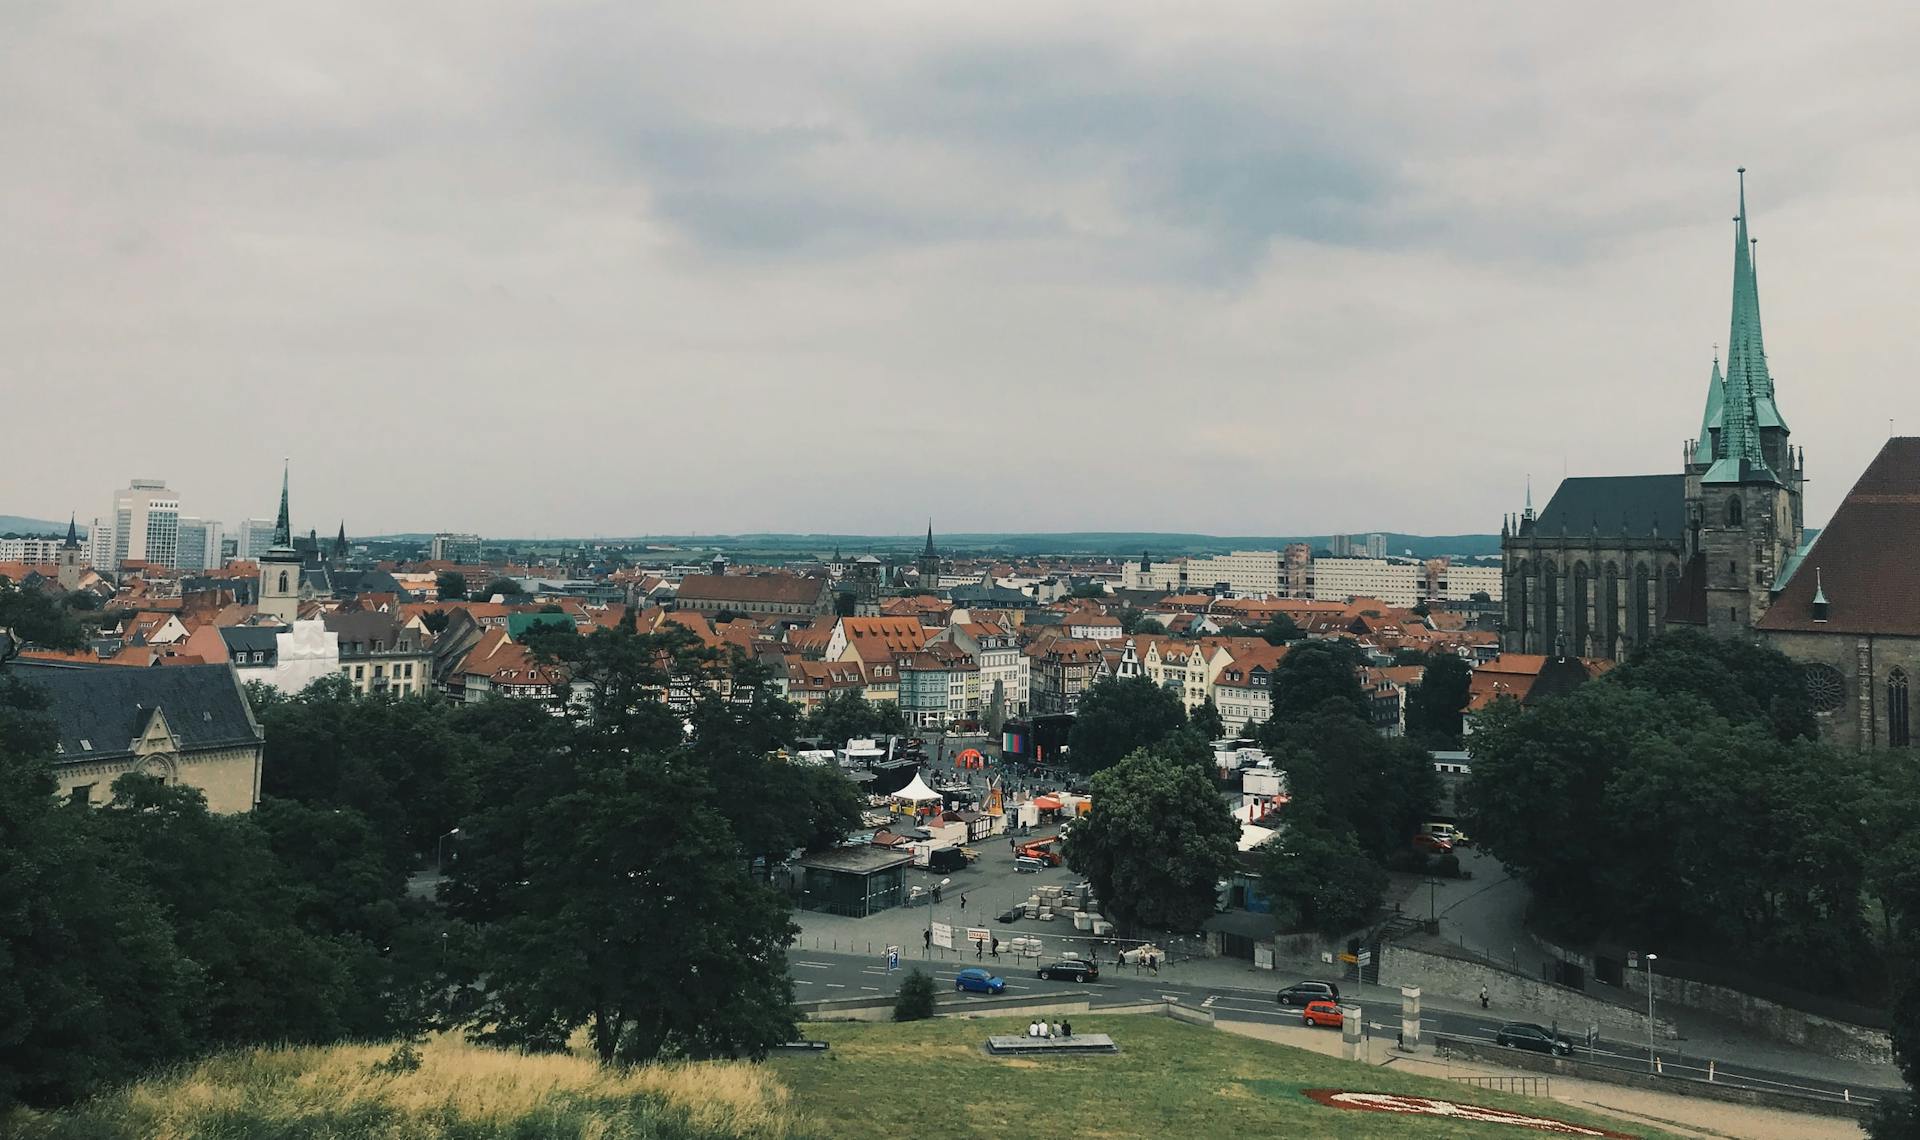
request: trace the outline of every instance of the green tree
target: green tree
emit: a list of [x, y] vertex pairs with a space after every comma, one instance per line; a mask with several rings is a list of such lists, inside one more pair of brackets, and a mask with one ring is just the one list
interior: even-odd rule
[[1122, 607], [1113, 615], [1120, 621], [1122, 633], [1127, 636], [1131, 636], [1141, 631], [1143, 627], [1150, 628], [1158, 628], [1158, 623], [1147, 618], [1145, 612], [1131, 605]]
[[757, 1056], [794, 1033], [794, 1017], [784, 951], [796, 933], [784, 898], [746, 876], [727, 820], [714, 809], [715, 791], [691, 768], [683, 770], [663, 756], [640, 756], [623, 763], [596, 764], [577, 790], [548, 800], [532, 812], [532, 827], [518, 856], [524, 879], [507, 887], [506, 914], [483, 932], [482, 966], [493, 987], [475, 1023], [476, 1036], [533, 1049], [560, 1050], [575, 1029], [585, 1027], [590, 1045], [603, 1061], [640, 1062], [669, 1053], [686, 1057]]
[[1431, 655], [1426, 661], [1421, 681], [1408, 692], [1406, 712], [1406, 731], [1409, 738], [1433, 748], [1457, 749], [1462, 742], [1463, 714], [1470, 697], [1472, 670], [1456, 653], [1444, 652]]
[[468, 596], [468, 584], [465, 575], [456, 571], [441, 571], [436, 578], [437, 600], [446, 601], [466, 600]]
[[1384, 869], [1360, 847], [1352, 831], [1339, 822], [1290, 815], [1285, 830], [1255, 851], [1263, 891], [1270, 897], [1278, 930], [1310, 929], [1329, 936], [1337, 936], [1364, 924], [1379, 907], [1388, 881]]
[[1916, 976], [1913, 964], [1906, 960], [1916, 948], [1909, 944], [1903, 953], [1903, 979], [1897, 990], [1891, 1011], [1892, 1017], [1890, 1031], [1895, 1061], [1909, 1090], [1904, 1095], [1883, 1097], [1863, 1126], [1872, 1140], [1915, 1140], [1920, 1137], [1920, 1102], [1915, 1099], [1914, 1090], [1920, 1087], [1920, 977]]
[[0, 666], [17, 655], [26, 644], [54, 650], [78, 649], [84, 642], [84, 629], [76, 619], [41, 590], [19, 588], [9, 579], [0, 576]]
[[181, 955], [158, 905], [126, 877], [90, 832], [86, 807], [56, 807], [49, 765], [56, 739], [40, 691], [17, 681], [0, 666], [0, 1119], [16, 1102], [51, 1108], [185, 1055], [193, 1045], [192, 1012], [200, 977], [194, 965]]
[[1294, 804], [1322, 819], [1329, 830], [1351, 832], [1363, 851], [1378, 861], [1404, 849], [1412, 836], [1431, 815], [1441, 787], [1428, 752], [1410, 741], [1383, 737], [1345, 701], [1334, 697], [1302, 719], [1289, 723], [1271, 722], [1262, 729], [1262, 741], [1278, 767], [1287, 772]]
[[819, 739], [833, 746], [843, 746], [848, 739], [873, 738], [906, 734], [907, 726], [904, 717], [895, 702], [868, 702], [859, 691], [849, 689], [830, 693], [809, 712], [799, 726], [798, 735]]
[[1259, 635], [1265, 640], [1274, 645], [1287, 644], [1305, 639], [1306, 634], [1290, 615], [1278, 612], [1262, 629]]
[[1111, 918], [1123, 928], [1195, 932], [1216, 909], [1216, 885], [1236, 867], [1240, 825], [1201, 768], [1140, 749], [1093, 777], [1093, 808], [1068, 830], [1062, 846], [1068, 867], [1089, 879]]
[[1198, 731], [1207, 741], [1219, 740], [1225, 737], [1226, 731], [1225, 723], [1212, 696], [1208, 695], [1203, 701], [1200, 707], [1193, 712], [1190, 719], [1192, 727]]
[[1666, 694], [1692, 694], [1708, 704], [1718, 715], [1734, 723], [1762, 723], [1780, 739], [1817, 739], [1818, 732], [1807, 696], [1802, 668], [1775, 648], [1740, 639], [1714, 639], [1697, 630], [1681, 628], [1667, 632], [1640, 647], [1629, 662], [1606, 675], [1610, 683]]
[[1273, 711], [1270, 723], [1286, 724], [1302, 719], [1316, 712], [1329, 700], [1341, 701], [1363, 720], [1370, 718], [1371, 710], [1357, 673], [1365, 662], [1357, 646], [1346, 640], [1316, 640], [1294, 645], [1280, 661], [1273, 674], [1271, 699]]
[[1093, 600], [1106, 598], [1108, 594], [1104, 587], [1100, 583], [1091, 581], [1076, 585], [1069, 592], [1068, 597], [1077, 600]]
[[524, 596], [526, 592], [523, 586], [513, 578], [500, 576], [488, 581], [482, 590], [481, 597], [488, 598], [499, 596], [512, 599]]
[[834, 604], [834, 612], [836, 616], [845, 617], [855, 615], [858, 607], [858, 598], [856, 594], [850, 591], [843, 591], [835, 593]]
[[1178, 696], [1143, 676], [1104, 679], [1095, 683], [1083, 696], [1068, 741], [1067, 763], [1079, 772], [1092, 773], [1108, 768], [1136, 749], [1153, 747], [1188, 723], [1185, 710]]
[[130, 774], [115, 780], [113, 800], [92, 813], [89, 821], [115, 865], [125, 869], [143, 894], [160, 904], [183, 955], [200, 968], [200, 986], [195, 1005], [202, 1040], [217, 1047], [275, 1041], [326, 1042], [349, 1034], [378, 1036], [390, 1027], [377, 1016], [371, 1024], [355, 1025], [348, 1013], [357, 1008], [347, 956], [340, 941], [302, 929], [295, 919], [291, 884], [259, 828], [250, 817], [213, 815], [197, 788], [166, 785], [157, 778]]
[[905, 1022], [931, 1018], [935, 1011], [936, 990], [933, 978], [919, 968], [914, 968], [903, 980], [899, 988], [893, 1015], [894, 1022]]

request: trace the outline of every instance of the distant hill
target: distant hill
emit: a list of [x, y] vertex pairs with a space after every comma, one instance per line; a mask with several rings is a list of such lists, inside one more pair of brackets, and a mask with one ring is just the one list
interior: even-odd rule
[[[50, 534], [64, 535], [68, 527], [68, 522], [36, 519], [9, 515], [0, 515], [0, 535], [12, 534], [17, 536]], [[86, 536], [88, 528], [84, 526], [78, 528], [82, 537]]]
[[[1144, 550], [1156, 557], [1224, 553], [1235, 550], [1277, 549], [1292, 542], [1305, 542], [1324, 550], [1331, 536], [1223, 536], [1183, 533], [1139, 532], [996, 533], [992, 532], [935, 533], [935, 545], [944, 553], [995, 553], [1012, 556], [1050, 554], [1122, 558], [1137, 557]], [[534, 539], [486, 536], [487, 546], [515, 545], [523, 549], [560, 549], [584, 544], [643, 545], [694, 552], [825, 553], [837, 547], [844, 553], [918, 553], [925, 541], [924, 535], [862, 535], [815, 533], [751, 533], [732, 535], [636, 535], [619, 537]], [[1389, 555], [1431, 557], [1443, 555], [1482, 556], [1499, 554], [1498, 534], [1430, 536], [1383, 532]], [[365, 541], [425, 541], [426, 535], [392, 535], [370, 538]]]

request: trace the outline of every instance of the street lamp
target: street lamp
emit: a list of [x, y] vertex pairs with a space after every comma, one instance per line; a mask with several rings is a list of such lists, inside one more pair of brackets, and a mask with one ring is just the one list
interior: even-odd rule
[[927, 904], [928, 910], [926, 943], [924, 948], [926, 956], [930, 958], [931, 952], [932, 920], [932, 908], [935, 896], [939, 890], [951, 882], [950, 878], [944, 878], [927, 892]]
[[461, 834], [461, 829], [457, 827], [441, 836], [437, 842], [436, 851], [436, 877], [443, 877], [444, 857], [444, 846], [447, 838]]
[[1648, 1029], [1649, 1051], [1649, 1072], [1656, 1072], [1654, 1052], [1655, 1042], [1654, 1001], [1655, 963], [1658, 958], [1657, 954], [1649, 952], [1643, 956], [1646, 964], [1648, 992]]

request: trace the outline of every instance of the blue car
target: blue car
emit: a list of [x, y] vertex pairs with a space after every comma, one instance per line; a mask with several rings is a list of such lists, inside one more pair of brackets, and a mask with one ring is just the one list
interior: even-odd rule
[[1006, 984], [1003, 978], [993, 975], [986, 970], [978, 968], [966, 968], [957, 974], [955, 980], [955, 991], [971, 991], [992, 994], [1003, 993]]

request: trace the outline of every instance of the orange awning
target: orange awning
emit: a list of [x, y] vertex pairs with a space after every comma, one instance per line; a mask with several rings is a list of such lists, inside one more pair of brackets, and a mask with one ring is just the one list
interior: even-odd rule
[[1062, 806], [1062, 801], [1053, 795], [1043, 795], [1035, 798], [1033, 802], [1036, 808], [1042, 810], [1059, 810]]

